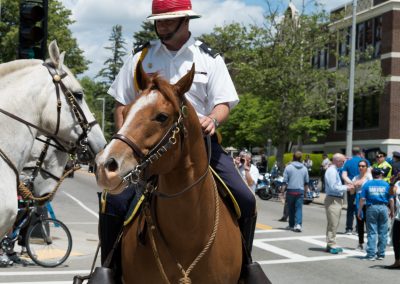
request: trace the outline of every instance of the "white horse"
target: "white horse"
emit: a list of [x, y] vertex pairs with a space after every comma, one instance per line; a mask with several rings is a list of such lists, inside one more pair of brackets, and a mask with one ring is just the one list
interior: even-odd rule
[[98, 124], [94, 124], [95, 120], [84, 99], [82, 87], [67, 67], [63, 64], [64, 58], [64, 53], [60, 54], [57, 44], [54, 40], [49, 46], [50, 59], [44, 65], [42, 60], [21, 60], [0, 64], [0, 128], [2, 132], [0, 136], [0, 221], [0, 237], [2, 237], [14, 223], [17, 211], [17, 186], [18, 176], [29, 156], [35, 139], [40, 133], [57, 140], [61, 147], [70, 150], [85, 146], [94, 154], [98, 153], [105, 146], [106, 141]]

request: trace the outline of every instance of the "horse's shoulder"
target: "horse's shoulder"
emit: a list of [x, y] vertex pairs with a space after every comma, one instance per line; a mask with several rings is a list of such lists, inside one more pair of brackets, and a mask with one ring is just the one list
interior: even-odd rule
[[210, 47], [205, 43], [199, 40], [198, 39], [195, 43], [195, 45], [199, 47], [201, 51], [202, 51], [212, 57], [215, 58], [219, 55], [220, 55], [220, 53]]
[[132, 50], [132, 54], [134, 55], [138, 53], [139, 52], [143, 51], [145, 48], [149, 48], [151, 44], [151, 42], [149, 41], [143, 44], [138, 45]]

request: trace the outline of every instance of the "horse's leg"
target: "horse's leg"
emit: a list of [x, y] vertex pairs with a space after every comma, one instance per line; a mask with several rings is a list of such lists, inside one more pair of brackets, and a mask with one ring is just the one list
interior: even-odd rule
[[2, 172], [2, 182], [0, 188], [0, 237], [3, 237], [12, 227], [15, 221], [16, 216], [18, 208], [17, 193], [15, 174], [8, 166], [6, 167], [1, 167], [0, 169]]

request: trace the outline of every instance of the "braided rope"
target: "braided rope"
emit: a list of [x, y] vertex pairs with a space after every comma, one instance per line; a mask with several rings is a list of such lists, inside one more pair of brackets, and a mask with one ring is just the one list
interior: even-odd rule
[[[213, 230], [210, 236], [209, 240], [198, 256], [194, 260], [187, 270], [185, 271], [181, 264], [178, 262], [176, 263], [178, 268], [182, 273], [183, 277], [179, 279], [179, 284], [191, 284], [192, 282], [189, 275], [194, 268], [201, 259], [208, 251], [213, 243], [218, 229], [219, 224], [220, 210], [220, 206], [218, 193], [217, 186], [213, 177], [212, 179], [214, 187], [215, 203], [215, 216]], [[149, 208], [145, 206], [145, 211], [144, 209], [146, 219], [150, 227], [149, 235], [153, 253], [154, 257], [155, 257], [158, 268], [165, 283], [170, 284], [170, 283], [164, 269], [158, 252], [153, 233], [156, 231], [156, 227], [153, 223], [150, 212]]]
[[190, 284], [192, 283], [190, 278], [189, 277], [190, 273], [200, 260], [207, 252], [213, 243], [216, 236], [217, 231], [219, 224], [220, 206], [218, 193], [217, 186], [213, 177], [212, 179], [214, 187], [215, 203], [215, 218], [213, 230], [209, 240], [205, 247], [203, 249], [186, 271], [182, 267], [178, 262], [178, 266], [183, 274], [183, 278], [179, 279], [179, 284]]
[[48, 200], [52, 200], [53, 197], [59, 188], [61, 184], [68, 175], [73, 172], [80, 169], [81, 168], [79, 165], [74, 167], [66, 172], [64, 174], [57, 183], [54, 189], [49, 193], [44, 196], [40, 197], [35, 197], [30, 189], [22, 182], [20, 182], [17, 190], [19, 195], [21, 195], [24, 200], [33, 200], [39, 203], [39, 204], [43, 204], [47, 202]]

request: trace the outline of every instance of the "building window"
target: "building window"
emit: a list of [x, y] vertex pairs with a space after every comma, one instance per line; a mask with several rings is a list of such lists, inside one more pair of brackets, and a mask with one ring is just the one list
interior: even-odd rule
[[[379, 94], [371, 92], [370, 94], [355, 95], [354, 101], [353, 124], [353, 129], [358, 130], [376, 128], [379, 126]], [[345, 131], [347, 128], [347, 107], [343, 108], [338, 107], [337, 112], [337, 131]]]
[[357, 30], [356, 35], [357, 33], [356, 40], [356, 50], [358, 50], [362, 52], [365, 51], [365, 24], [364, 22], [357, 25]]
[[381, 54], [381, 49], [382, 31], [382, 16], [381, 16], [374, 18], [374, 56], [375, 58], [380, 56]]
[[368, 48], [368, 46], [372, 45], [373, 43], [373, 19], [366, 21], [365, 26], [365, 47]]
[[327, 64], [327, 60], [326, 60], [327, 58], [326, 57], [327, 53], [325, 49], [324, 49], [320, 51], [319, 54], [320, 59], [319, 60], [319, 68], [326, 68]]

